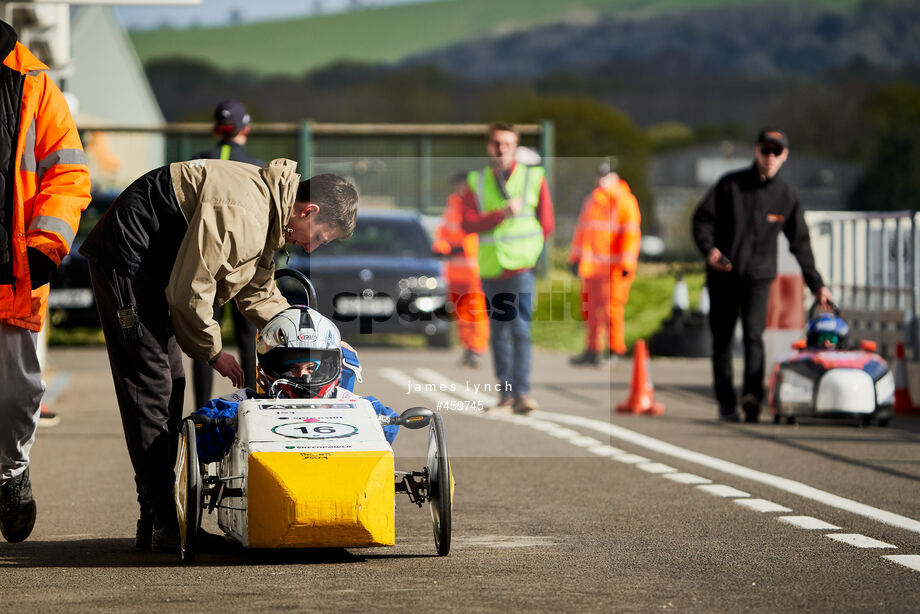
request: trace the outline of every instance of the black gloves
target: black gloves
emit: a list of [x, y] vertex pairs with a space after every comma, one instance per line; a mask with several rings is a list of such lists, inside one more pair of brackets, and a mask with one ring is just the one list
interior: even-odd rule
[[573, 275], [577, 277], [578, 275], [578, 270], [580, 262], [581, 261], [577, 260], [569, 264], [570, 270], [572, 274]]
[[27, 247], [27, 257], [31, 282], [31, 288], [34, 289], [49, 283], [57, 267], [55, 263], [43, 253], [37, 249], [31, 247]]

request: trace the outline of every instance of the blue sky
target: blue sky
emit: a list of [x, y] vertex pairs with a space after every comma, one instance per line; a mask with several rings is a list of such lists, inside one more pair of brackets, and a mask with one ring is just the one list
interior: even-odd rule
[[116, 6], [115, 10], [122, 24], [128, 29], [143, 29], [156, 28], [168, 23], [172, 27], [181, 28], [193, 25], [207, 26], [226, 25], [233, 17], [245, 22], [271, 20], [312, 14], [318, 11], [322, 13], [340, 12], [356, 5], [368, 7], [416, 1], [421, 0], [203, 0], [199, 6], [166, 5], [154, 6]]

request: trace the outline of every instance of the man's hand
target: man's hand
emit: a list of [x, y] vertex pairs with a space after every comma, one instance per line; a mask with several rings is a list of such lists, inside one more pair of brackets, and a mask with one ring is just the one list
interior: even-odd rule
[[580, 261], [576, 260], [569, 263], [569, 267], [571, 272], [573, 276], [578, 276], [578, 270], [580, 265]]
[[221, 375], [228, 378], [237, 389], [245, 387], [245, 380], [244, 373], [241, 366], [234, 356], [225, 352], [221, 352], [211, 367]]
[[522, 198], [518, 197], [514, 197], [507, 200], [507, 205], [506, 207], [509, 213], [509, 216], [514, 216], [518, 214], [521, 210], [523, 206], [523, 202]]
[[827, 287], [823, 286], [816, 292], [816, 299], [819, 304], [823, 306], [828, 306], [833, 303], [833, 299], [832, 295], [830, 291]]
[[706, 259], [709, 266], [719, 272], [728, 272], [732, 270], [732, 265], [719, 249], [714, 247], [709, 252]]

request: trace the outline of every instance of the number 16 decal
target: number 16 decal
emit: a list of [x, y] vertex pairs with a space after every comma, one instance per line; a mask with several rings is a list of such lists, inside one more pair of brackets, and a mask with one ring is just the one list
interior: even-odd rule
[[290, 438], [322, 439], [333, 438], [342, 438], [351, 436], [357, 433], [357, 427], [347, 424], [327, 422], [296, 422], [277, 425], [271, 429], [275, 434]]

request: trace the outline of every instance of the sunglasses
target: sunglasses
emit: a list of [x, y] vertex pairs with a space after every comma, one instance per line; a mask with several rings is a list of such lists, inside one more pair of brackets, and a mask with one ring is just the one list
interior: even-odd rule
[[782, 154], [784, 150], [784, 147], [774, 144], [762, 144], [759, 149], [761, 154], [765, 156], [773, 155], [778, 156]]

